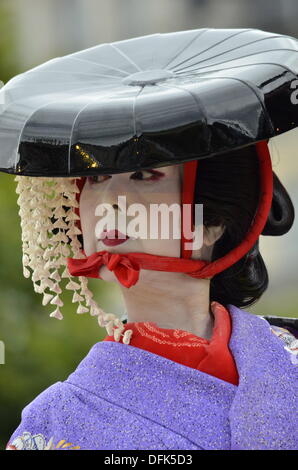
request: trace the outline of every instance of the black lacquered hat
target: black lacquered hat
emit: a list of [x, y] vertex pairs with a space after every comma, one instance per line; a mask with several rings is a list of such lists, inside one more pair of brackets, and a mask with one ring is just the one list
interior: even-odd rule
[[76, 53], [53, 59], [13, 78], [0, 90], [0, 170], [17, 175], [59, 177], [126, 172], [169, 165], [212, 156], [271, 138], [298, 126], [297, 95], [295, 91], [298, 69], [298, 41], [291, 37], [253, 29], [196, 29], [162, 34], [155, 34], [96, 46]]

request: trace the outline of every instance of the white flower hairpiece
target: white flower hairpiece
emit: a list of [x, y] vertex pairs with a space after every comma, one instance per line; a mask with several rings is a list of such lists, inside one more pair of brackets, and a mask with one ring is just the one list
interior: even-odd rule
[[[60, 297], [62, 291], [60, 284], [62, 278], [68, 278], [66, 289], [73, 291], [72, 303], [78, 302], [77, 315], [89, 312], [93, 316], [97, 316], [99, 326], [105, 327], [109, 335], [113, 335], [118, 342], [123, 335], [123, 343], [129, 344], [132, 333], [131, 329], [122, 334], [125, 327], [123, 323], [116, 315], [104, 312], [93, 298], [93, 294], [88, 288], [88, 280], [85, 276], [71, 277], [67, 267], [67, 257], [84, 258], [81, 244], [77, 236], [82, 233], [76, 225], [75, 221], [81, 218], [74, 212], [79, 205], [76, 199], [76, 193], [80, 192], [76, 182], [76, 178], [56, 178], [16, 176], [15, 180], [17, 184], [16, 192], [19, 196], [17, 202], [20, 208], [19, 213], [21, 220], [23, 258], [22, 256], [23, 273], [26, 278], [31, 277], [35, 292], [43, 295], [42, 305], [52, 304], [55, 308], [49, 315], [58, 319], [64, 319], [60, 309], [64, 304]], [[54, 234], [53, 229], [58, 229], [58, 233]]]

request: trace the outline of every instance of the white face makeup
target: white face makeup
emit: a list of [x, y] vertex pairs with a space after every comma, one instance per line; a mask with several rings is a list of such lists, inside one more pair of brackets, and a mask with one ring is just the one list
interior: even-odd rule
[[[80, 213], [84, 244], [84, 249], [87, 256], [95, 252], [104, 250], [117, 253], [138, 252], [167, 256], [180, 257], [180, 239], [174, 239], [172, 219], [169, 225], [169, 239], [162, 239], [160, 233], [160, 222], [158, 228], [158, 239], [150, 239], [150, 205], [153, 204], [170, 206], [174, 203], [180, 206], [181, 202], [181, 165], [174, 165], [156, 169], [131, 172], [113, 175], [102, 175], [87, 178], [80, 199]], [[114, 207], [116, 213], [125, 210], [118, 202], [118, 196], [125, 196], [127, 208], [133, 204], [137, 203], [142, 205], [147, 215], [148, 239], [137, 238], [135, 234], [130, 233], [129, 224], [134, 217], [126, 216], [127, 223], [125, 235], [132, 236], [120, 244], [114, 246], [105, 244], [96, 230], [97, 224], [102, 217], [96, 215], [96, 209], [99, 205], [108, 204]], [[180, 235], [181, 222], [176, 223], [176, 229]], [[117, 220], [114, 229], [118, 229]]]
[[[181, 230], [181, 217], [175, 218], [169, 217], [168, 232], [168, 237], [164, 238], [161, 234], [163, 222], [159, 216], [157, 224], [158, 236], [154, 238], [150, 237], [150, 210], [153, 204], [159, 205], [164, 204], [168, 207], [175, 204], [181, 209], [181, 197], [183, 165], [179, 164], [155, 169], [131, 172], [113, 175], [103, 175], [88, 177], [83, 188], [80, 199], [80, 210], [81, 224], [84, 243], [84, 250], [87, 256], [103, 250], [113, 253], [123, 253], [136, 252], [180, 258], [181, 254], [180, 250], [181, 242], [180, 238]], [[137, 237], [134, 230], [133, 234], [130, 229], [130, 222], [135, 216], [126, 215], [126, 227], [120, 232], [130, 237], [115, 244], [115, 234], [108, 235], [104, 233], [103, 238], [108, 238], [105, 243], [101, 236], [101, 230], [97, 229], [99, 221], [104, 217], [98, 215], [97, 208], [105, 204], [114, 208], [114, 214], [121, 211], [125, 213], [132, 204], [140, 204], [145, 210], [147, 226], [147, 237]], [[195, 259], [205, 259], [210, 260], [213, 245], [223, 232], [222, 227], [212, 227], [206, 230], [204, 226], [204, 244], [200, 250], [194, 250], [191, 257]], [[116, 277], [106, 266], [102, 266], [100, 273], [101, 278], [108, 281], [117, 281]], [[109, 230], [118, 230], [117, 217], [113, 218]], [[142, 270], [140, 278], [146, 279], [150, 275], [148, 270]], [[119, 204], [118, 196], [124, 196], [126, 206]]]

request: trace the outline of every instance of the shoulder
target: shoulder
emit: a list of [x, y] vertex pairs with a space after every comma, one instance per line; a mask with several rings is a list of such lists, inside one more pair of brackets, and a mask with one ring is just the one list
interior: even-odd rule
[[294, 318], [273, 316], [260, 316], [261, 320], [265, 320], [268, 325], [269, 330], [276, 339], [277, 337], [284, 350], [288, 353], [291, 360], [292, 364], [298, 365], [298, 318]]
[[22, 411], [22, 419], [30, 417], [33, 420], [39, 419], [51, 412], [52, 407], [57, 407], [61, 401], [61, 397], [66, 393], [64, 382], [59, 381], [53, 384], [43, 391], [33, 399], [30, 403], [26, 405]]
[[298, 319], [279, 316], [273, 316], [257, 315], [239, 308], [233, 305], [228, 305], [232, 321], [232, 336], [230, 342], [233, 354], [237, 356], [238, 362], [250, 364], [250, 360], [255, 361], [262, 357], [271, 363], [272, 367], [277, 367], [277, 364], [287, 374], [290, 372], [295, 374], [296, 367], [291, 367], [298, 364], [297, 338], [298, 334]]
[[285, 328], [274, 325], [270, 325], [270, 329], [272, 333], [276, 336], [282, 341], [284, 349], [289, 352], [293, 364], [298, 365], [298, 340], [292, 332]]
[[60, 416], [61, 408], [65, 402], [69, 393], [69, 388], [62, 382], [56, 382], [38, 395], [33, 401], [26, 405], [22, 411], [21, 417], [21, 421], [19, 425], [12, 435], [6, 447], [6, 450], [50, 450], [57, 448], [57, 444], [71, 446], [73, 445], [62, 439], [56, 440], [54, 444], [53, 439], [56, 433], [56, 424]]

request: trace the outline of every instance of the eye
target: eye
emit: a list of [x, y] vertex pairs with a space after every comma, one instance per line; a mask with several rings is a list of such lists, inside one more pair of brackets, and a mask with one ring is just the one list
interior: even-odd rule
[[106, 180], [112, 177], [110, 176], [112, 175], [96, 175], [88, 177], [87, 178], [88, 181], [90, 185], [101, 183]]
[[156, 170], [150, 169], [148, 170], [143, 170], [137, 171], [130, 176], [130, 179], [144, 180], [147, 181], [158, 180], [164, 176], [164, 173], [161, 172]]

